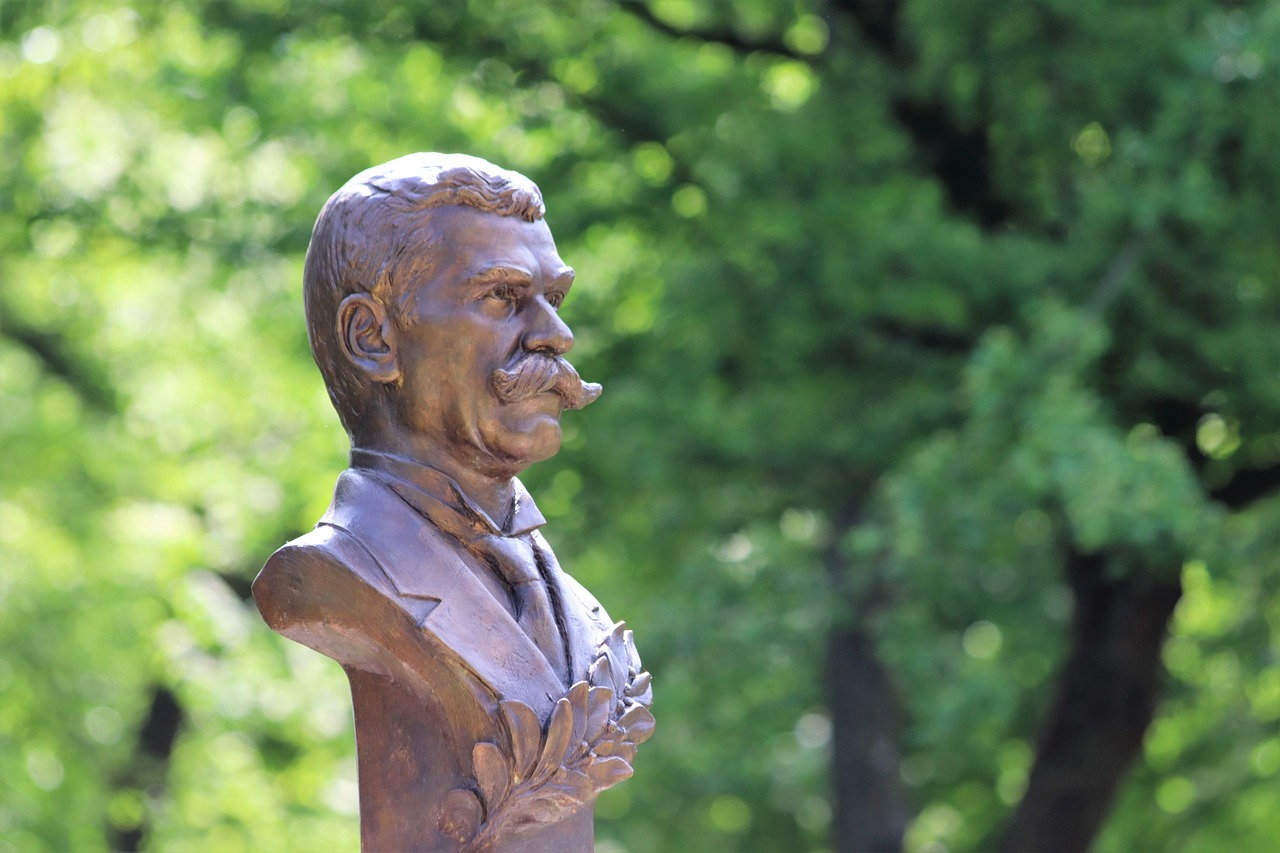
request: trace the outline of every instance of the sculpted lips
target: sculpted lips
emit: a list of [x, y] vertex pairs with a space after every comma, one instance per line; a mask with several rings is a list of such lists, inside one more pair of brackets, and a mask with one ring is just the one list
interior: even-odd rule
[[543, 392], [550, 391], [561, 397], [565, 409], [580, 409], [592, 402], [600, 395], [602, 388], [600, 384], [583, 382], [577, 372], [567, 360], [535, 352], [527, 355], [509, 369], [500, 368], [494, 371], [491, 378], [497, 397], [504, 403], [513, 403]]

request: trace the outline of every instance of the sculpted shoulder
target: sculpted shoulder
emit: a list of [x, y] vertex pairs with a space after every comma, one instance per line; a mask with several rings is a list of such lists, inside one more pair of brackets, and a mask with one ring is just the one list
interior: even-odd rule
[[363, 564], [370, 560], [349, 536], [331, 526], [321, 525], [306, 534], [287, 543], [272, 554], [253, 583], [253, 595], [263, 616], [272, 627], [278, 630], [277, 623], [285, 624], [300, 614], [308, 601], [318, 599], [330, 600], [333, 594], [358, 579], [375, 588], [381, 586]]
[[402, 620], [401, 608], [388, 596], [385, 579], [379, 578], [375, 562], [352, 536], [331, 526], [323, 525], [283, 546], [272, 555], [253, 583], [253, 594], [259, 610], [267, 624], [281, 634], [342, 662], [375, 672], [386, 670], [375, 634], [378, 626]]

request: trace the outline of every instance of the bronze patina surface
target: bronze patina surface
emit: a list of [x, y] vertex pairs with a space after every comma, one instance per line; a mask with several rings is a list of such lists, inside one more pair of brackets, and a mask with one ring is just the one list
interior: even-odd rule
[[629, 632], [560, 566], [540, 530], [545, 521], [516, 474], [559, 451], [561, 412], [593, 402], [601, 386], [583, 382], [564, 357], [574, 340], [558, 311], [574, 280], [547, 227], [541, 193], [529, 179], [474, 157], [416, 153], [362, 172], [331, 196], [316, 222], [304, 269], [304, 295], [311, 348], [352, 446], [349, 468], [339, 477], [331, 506], [314, 530], [275, 551], [253, 585], [258, 607], [271, 628], [340, 662], [350, 680], [356, 721], [362, 846], [367, 851], [468, 850], [586, 851], [593, 848], [593, 805], [598, 792], [630, 776], [636, 748], [652, 732], [651, 689]]

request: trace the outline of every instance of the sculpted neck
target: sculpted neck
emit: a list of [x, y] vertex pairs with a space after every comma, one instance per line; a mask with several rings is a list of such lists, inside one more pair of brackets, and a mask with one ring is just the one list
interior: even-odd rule
[[467, 496], [486, 512], [498, 527], [503, 527], [511, 514], [514, 497], [514, 472], [507, 474], [488, 475], [446, 453], [417, 453], [411, 455], [391, 449], [385, 452], [395, 452], [440, 471], [452, 478]]
[[352, 448], [384, 453], [404, 458], [435, 469], [447, 475], [455, 481], [469, 499], [485, 511], [496, 524], [503, 525], [511, 512], [515, 493], [514, 479], [521, 469], [496, 465], [493, 459], [481, 458], [480, 451], [473, 451], [474, 458], [460, 458], [452, 446], [426, 442], [387, 431], [371, 430], [351, 434]]

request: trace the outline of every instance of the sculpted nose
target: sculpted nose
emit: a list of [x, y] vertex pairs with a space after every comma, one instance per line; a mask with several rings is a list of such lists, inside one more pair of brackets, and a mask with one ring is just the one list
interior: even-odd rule
[[572, 332], [552, 306], [543, 299], [538, 299], [534, 310], [536, 314], [524, 336], [523, 345], [527, 352], [545, 352], [557, 356], [565, 354], [572, 348], [574, 340]]

